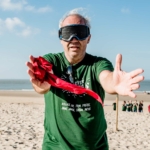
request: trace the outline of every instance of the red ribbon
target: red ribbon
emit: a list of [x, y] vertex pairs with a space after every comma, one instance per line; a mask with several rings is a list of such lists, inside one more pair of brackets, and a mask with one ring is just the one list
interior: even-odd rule
[[101, 99], [98, 94], [89, 89], [84, 88], [80, 86], [78, 86], [74, 84], [72, 84], [61, 79], [54, 75], [55, 74], [50, 73], [50, 72], [52, 69], [52, 64], [46, 60], [42, 57], [37, 57], [39, 58], [35, 58], [33, 65], [34, 73], [36, 78], [42, 82], [46, 81], [47, 82], [53, 86], [58, 88], [62, 88], [61, 89], [69, 91], [76, 94], [81, 94], [85, 93], [93, 97], [94, 98], [103, 105], [103, 103]]

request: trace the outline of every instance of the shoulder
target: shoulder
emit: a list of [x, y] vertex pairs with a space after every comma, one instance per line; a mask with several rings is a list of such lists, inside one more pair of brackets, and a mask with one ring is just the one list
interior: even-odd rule
[[96, 62], [94, 63], [99, 62], [104, 62], [104, 61], [112, 63], [109, 61], [109, 60], [103, 57], [93, 55], [86, 53], [86, 58], [91, 60], [92, 61]]
[[58, 57], [62, 57], [63, 53], [64, 52], [60, 53], [48, 53], [42, 56], [46, 59], [54, 58]]
[[114, 69], [112, 63], [106, 58], [98, 56], [96, 56], [86, 53], [86, 62], [90, 64], [91, 65], [93, 65], [96, 69], [101, 70], [100, 72], [103, 70], [108, 70], [113, 71]]
[[43, 55], [43, 59], [44, 58], [48, 61], [52, 63], [56, 63], [57, 61], [58, 60], [63, 58], [63, 52], [59, 53], [50, 53]]

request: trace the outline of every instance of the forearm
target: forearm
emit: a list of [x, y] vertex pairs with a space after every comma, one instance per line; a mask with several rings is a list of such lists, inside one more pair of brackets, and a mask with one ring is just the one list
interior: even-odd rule
[[113, 72], [106, 70], [102, 72], [99, 76], [100, 82], [102, 86], [105, 91], [106, 92], [110, 94], [116, 94], [114, 83], [113, 78]]

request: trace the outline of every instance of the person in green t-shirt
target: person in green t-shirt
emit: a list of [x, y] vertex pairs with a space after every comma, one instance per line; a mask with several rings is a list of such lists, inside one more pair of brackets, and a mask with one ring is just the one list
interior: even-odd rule
[[130, 108], [130, 112], [133, 112], [133, 106], [132, 99], [129, 103]]
[[114, 102], [113, 105], [113, 109], [115, 112], [116, 108], [116, 102]]
[[135, 102], [133, 105], [133, 112], [137, 112], [138, 108], [138, 103], [136, 99]]
[[127, 106], [126, 105], [126, 101], [124, 101], [122, 105], [122, 111], [126, 111]]
[[129, 113], [131, 110], [131, 108], [129, 100], [126, 105], [127, 107], [126, 111], [127, 110]]
[[[121, 54], [117, 54], [115, 66], [113, 69], [112, 63], [105, 58], [91, 55], [86, 52], [86, 48], [88, 43], [90, 43], [91, 36], [90, 29], [90, 23], [89, 19], [80, 14], [80, 12], [73, 10], [66, 14], [61, 20], [59, 26], [59, 38], [63, 47], [64, 52], [54, 54], [50, 53], [43, 56], [46, 60], [53, 64], [53, 68], [51, 72], [60, 78], [66, 81], [92, 90], [98, 94], [104, 102], [105, 92], [112, 94], [127, 95], [131, 97], [135, 97], [136, 96], [133, 90], [136, 90], [139, 86], [139, 82], [145, 78], [143, 76], [139, 76], [143, 71], [142, 69], [138, 69], [131, 72], [126, 72], [121, 69], [122, 56]], [[104, 110], [102, 105], [92, 97], [85, 93], [83, 94], [77, 95], [68, 91], [54, 87], [45, 81], [46, 82], [41, 82], [35, 78], [33, 64], [35, 57], [30, 55], [30, 61], [26, 63], [29, 69], [28, 73], [31, 79], [30, 79], [34, 89], [37, 93], [44, 94], [45, 100], [45, 110], [44, 129], [45, 131], [43, 141], [42, 150], [107, 150], [109, 149], [107, 137], [106, 132], [107, 126], [104, 114]], [[97, 50], [101, 50], [98, 47]]]

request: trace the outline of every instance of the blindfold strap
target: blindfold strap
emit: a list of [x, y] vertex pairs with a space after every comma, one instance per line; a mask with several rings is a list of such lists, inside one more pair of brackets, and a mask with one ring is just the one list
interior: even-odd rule
[[103, 107], [103, 103], [102, 100], [97, 93], [96, 93], [89, 89], [84, 88], [80, 86], [78, 86], [74, 84], [69, 83], [59, 78], [53, 74], [50, 73], [50, 72], [52, 68], [52, 64], [50, 63], [42, 57], [37, 57], [39, 58], [35, 58], [33, 65], [34, 73], [35, 77], [42, 82], [46, 81], [47, 82], [53, 86], [64, 90], [67, 90], [73, 93], [78, 94], [83, 94], [85, 93], [91, 96], [99, 102], [100, 102]]

